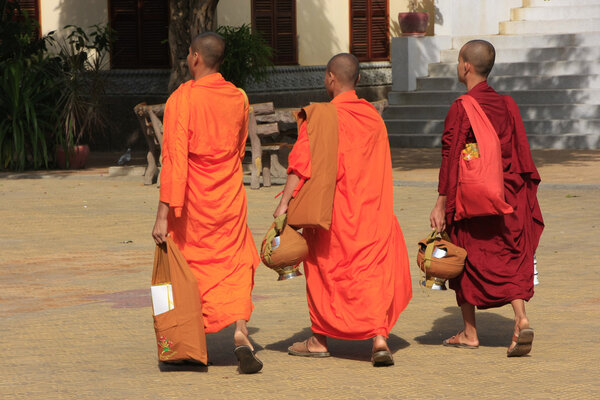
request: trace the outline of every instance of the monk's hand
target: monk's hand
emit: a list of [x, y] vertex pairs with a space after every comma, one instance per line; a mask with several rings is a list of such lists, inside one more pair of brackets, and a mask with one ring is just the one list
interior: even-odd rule
[[156, 217], [156, 221], [152, 232], [152, 236], [156, 244], [160, 245], [161, 244], [166, 242], [167, 231], [168, 227], [167, 222], [167, 218], [169, 210], [169, 204], [159, 200], [158, 207]]
[[446, 225], [445, 211], [446, 201], [446, 196], [439, 196], [435, 206], [431, 212], [430, 217], [430, 222], [431, 228], [435, 230], [440, 233], [446, 230]]
[[280, 216], [281, 215], [286, 213], [288, 208], [288, 205], [282, 202], [280, 202], [280, 203], [273, 214], [273, 217], [276, 218]]
[[165, 218], [157, 218], [152, 232], [152, 236], [156, 244], [159, 245], [165, 242], [166, 241], [167, 231], [167, 219]]

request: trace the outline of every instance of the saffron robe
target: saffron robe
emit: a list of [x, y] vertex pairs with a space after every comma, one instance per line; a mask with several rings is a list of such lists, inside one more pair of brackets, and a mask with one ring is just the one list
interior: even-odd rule
[[253, 308], [251, 293], [254, 283], [254, 273], [259, 261], [256, 247], [247, 224], [247, 201], [243, 181], [242, 160], [244, 156], [248, 127], [249, 106], [245, 95], [217, 72], [197, 80], [184, 83], [170, 96], [165, 106], [160, 200], [170, 205], [168, 217], [168, 231], [181, 251], [198, 282], [202, 305], [206, 333], [216, 332], [240, 319], [249, 320]]
[[[358, 99], [354, 91], [347, 91], [331, 100], [337, 109], [339, 136], [337, 159], [338, 164], [331, 226], [329, 230], [318, 228], [304, 228], [303, 233], [309, 248], [309, 254], [304, 263], [307, 286], [307, 297], [313, 332], [334, 338], [360, 340], [380, 335], [387, 336], [412, 296], [412, 290], [408, 256], [402, 232], [393, 211], [393, 190], [391, 160], [387, 132], [383, 121], [373, 106], [364, 100]], [[306, 121], [300, 128], [298, 139], [289, 156], [288, 173], [293, 173], [306, 180], [320, 171], [312, 171]]]
[[447, 231], [455, 244], [466, 249], [467, 258], [464, 272], [450, 282], [450, 287], [456, 291], [457, 304], [469, 303], [481, 308], [499, 307], [517, 299], [529, 300], [533, 295], [533, 259], [544, 225], [537, 197], [537, 188], [540, 182], [540, 177], [533, 161], [518, 107], [510, 96], [501, 96], [485, 82], [481, 82], [468, 92], [480, 105], [492, 123], [500, 140], [504, 183], [505, 201], [513, 207], [514, 212], [506, 215], [479, 217], [454, 221], [459, 158], [466, 143], [476, 141], [464, 108], [457, 100], [453, 103], [446, 118], [442, 142], [442, 161], [439, 176], [438, 193], [447, 196], [446, 211]]

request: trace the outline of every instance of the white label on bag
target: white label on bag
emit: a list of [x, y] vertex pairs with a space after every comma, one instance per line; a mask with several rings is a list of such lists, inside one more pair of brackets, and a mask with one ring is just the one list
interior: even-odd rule
[[278, 248], [280, 244], [280, 236], [277, 236], [273, 239], [272, 244], [272, 250], [274, 250]]
[[168, 284], [154, 285], [151, 286], [151, 292], [154, 315], [159, 315], [168, 311], [174, 309], [173, 295], [172, 286], [169, 282]]
[[443, 258], [447, 253], [447, 251], [443, 249], [440, 248], [436, 248], [433, 252], [433, 257], [438, 258]]

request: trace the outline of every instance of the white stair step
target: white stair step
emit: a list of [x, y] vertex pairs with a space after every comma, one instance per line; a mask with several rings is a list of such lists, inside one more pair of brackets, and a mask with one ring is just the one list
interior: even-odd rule
[[600, 31], [600, 19], [596, 18], [591, 18], [589, 19], [551, 20], [545, 21], [506, 21], [500, 22], [500, 34], [514, 35], [525, 34], [556, 33], [556, 32], [567, 33], [594, 32]]
[[[498, 63], [494, 65], [491, 75], [492, 77], [509, 75], [512, 76], [518, 75], [523, 76], [548, 75], [577, 75], [600, 74], [600, 63], [596, 62], [576, 61], [550, 61], [548, 62]], [[428, 76], [433, 77], [451, 77], [455, 78], [457, 75], [456, 69], [458, 63], [434, 63], [428, 65]]]
[[[600, 105], [596, 104], [518, 104], [521, 115], [524, 120], [537, 120], [552, 119], [556, 120], [577, 119], [585, 119], [596, 120], [600, 114]], [[446, 104], [442, 105], [390, 105], [384, 112], [384, 117], [385, 121], [397, 119], [409, 120], [420, 119], [428, 119], [428, 118], [441, 120], [445, 119], [451, 103], [450, 101]]]
[[[532, 90], [508, 91], [502, 94], [508, 94], [512, 96], [517, 104], [600, 104], [600, 89], [558, 89], [556, 90]], [[441, 91], [415, 91], [411, 92], [392, 92], [388, 94], [389, 103], [396, 105], [448, 105], [465, 92]]]
[[[596, 133], [600, 132], [600, 119], [578, 119], [574, 120], [566, 119], [564, 120], [523, 120], [527, 134], [555, 134], [564, 132], [584, 134]], [[401, 119], [386, 119], [385, 121], [388, 133], [401, 134], [417, 133], [426, 134], [442, 134], [444, 129], [444, 120], [440, 119], [419, 120]]]
[[522, 8], [515, 8], [511, 9], [511, 21], [537, 21], [548, 20], [573, 19], [600, 18], [600, 4], [598, 5], [591, 5], [579, 7], [570, 6], [556, 7], [544, 7]]
[[[592, 47], [575, 47], [557, 47], [535, 48], [519, 48], [501, 49], [496, 52], [496, 63], [521, 62], [532, 62], [569, 60], [592, 61], [600, 60], [600, 46]], [[441, 51], [441, 62], [456, 62], [458, 58], [459, 49], [450, 49]]]
[[600, 5], [600, 0], [545, 0], [523, 0], [523, 7], [560, 7], [571, 6], [578, 7], [592, 5]]
[[[600, 74], [593, 75], [573, 75], [551, 76], [533, 75], [535, 76], [491, 76], [488, 80], [491, 86], [500, 91], [534, 89], [565, 89], [590, 88], [600, 89]], [[464, 90], [465, 86], [454, 77], [423, 77], [417, 79], [417, 90], [453, 90], [457, 91]]]
[[459, 50], [468, 40], [481, 39], [486, 40], [493, 44], [499, 54], [500, 49], [511, 48], [524, 48], [528, 49], [532, 48], [586, 46], [598, 46], [600, 42], [600, 32], [578, 33], [568, 33], [556, 34], [554, 30], [551, 34], [504, 35], [470, 36], [460, 36], [452, 38], [452, 44], [453, 48]]

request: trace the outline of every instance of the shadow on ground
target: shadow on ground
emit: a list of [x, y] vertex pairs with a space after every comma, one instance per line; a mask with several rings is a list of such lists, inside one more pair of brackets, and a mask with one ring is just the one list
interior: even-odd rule
[[[238, 366], [238, 361], [234, 354], [235, 347], [233, 343], [234, 324], [218, 332], [206, 335], [208, 355], [208, 366]], [[183, 371], [208, 372], [208, 367], [201, 364], [196, 364], [188, 362], [181, 364], [164, 363], [158, 362], [159, 371], [166, 372]], [[252, 338], [253, 334], [257, 333], [260, 329], [253, 327], [249, 327], [250, 341], [256, 352], [264, 349], [261, 345], [257, 344]]]
[[[492, 312], [484, 311], [476, 311], [476, 319], [480, 346], [491, 347], [507, 347], [510, 345], [515, 321]], [[460, 308], [456, 307], [448, 307], [442, 310], [448, 314], [435, 320], [430, 331], [421, 336], [415, 337], [414, 340], [420, 344], [429, 345], [441, 345], [443, 340], [454, 335], [463, 328], [462, 318]]]
[[[370, 361], [372, 349], [372, 340], [341, 340], [328, 338], [328, 348], [333, 357], [359, 361]], [[265, 346], [266, 349], [288, 353], [288, 349], [293, 343], [303, 341], [310, 337], [313, 333], [310, 328], [304, 328], [303, 330], [286, 339]], [[392, 354], [411, 345], [405, 340], [391, 333], [388, 340], [388, 345]]]

